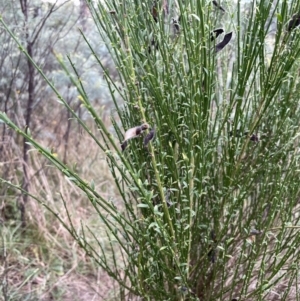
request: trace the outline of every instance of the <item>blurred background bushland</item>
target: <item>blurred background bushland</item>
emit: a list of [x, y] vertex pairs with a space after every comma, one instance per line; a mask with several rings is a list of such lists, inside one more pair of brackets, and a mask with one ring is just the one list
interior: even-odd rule
[[[39, 206], [32, 200], [0, 184], [1, 251], [0, 286], [0, 300], [102, 300], [110, 288], [112, 282], [107, 283], [107, 277], [77, 246], [66, 231], [49, 212]], [[111, 111], [111, 100], [99, 67], [83, 42], [78, 29], [82, 29], [98, 51], [106, 68], [115, 72], [105, 46], [96, 33], [96, 29], [84, 0], [78, 1], [0, 0], [0, 13], [34, 60], [60, 91], [71, 107], [84, 119], [89, 123], [89, 118], [82, 109], [78, 94], [59, 65], [54, 54], [69, 53], [76, 62], [82, 81], [89, 84], [89, 96], [102, 118], [109, 124], [109, 115]], [[77, 166], [79, 172], [87, 178], [93, 178], [97, 186], [108, 198], [115, 193], [103, 156], [87, 136], [72, 119], [70, 113], [57, 102], [57, 98], [8, 34], [1, 27], [0, 32], [0, 111], [4, 112], [21, 128], [29, 127], [31, 132], [45, 146], [49, 147], [64, 161]], [[47, 161], [33, 151], [22, 137], [0, 124], [0, 177], [21, 185], [25, 189], [45, 199], [64, 215], [59, 202], [58, 187], [68, 204], [72, 205], [74, 220], [84, 219], [94, 227], [99, 223], [94, 214], [90, 210], [89, 203], [73, 186], [68, 184], [60, 173], [49, 166]], [[26, 227], [27, 231], [22, 231]]]

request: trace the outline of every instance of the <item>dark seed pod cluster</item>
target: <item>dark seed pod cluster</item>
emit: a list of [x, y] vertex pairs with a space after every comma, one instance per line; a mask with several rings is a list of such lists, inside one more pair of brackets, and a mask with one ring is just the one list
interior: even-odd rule
[[300, 13], [296, 14], [294, 14], [288, 24], [287, 31], [291, 32], [289, 31], [291, 31], [300, 25]]
[[131, 128], [125, 132], [123, 144], [122, 142], [121, 146], [123, 152], [126, 148], [128, 144], [128, 140], [138, 137], [142, 132], [149, 128], [149, 126], [146, 122], [145, 124]]
[[[131, 128], [125, 132], [124, 139], [124, 140], [121, 145], [122, 152], [123, 151], [124, 151], [128, 145], [128, 141], [135, 138], [139, 136], [146, 130], [150, 128], [148, 124], [146, 123], [132, 128]], [[144, 144], [145, 148], [147, 146], [149, 142], [153, 140], [155, 136], [155, 127], [153, 127], [145, 137], [144, 140]]]

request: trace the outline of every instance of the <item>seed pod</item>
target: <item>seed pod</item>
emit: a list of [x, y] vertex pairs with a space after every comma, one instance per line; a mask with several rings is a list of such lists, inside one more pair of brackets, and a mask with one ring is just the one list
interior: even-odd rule
[[300, 25], [300, 13], [296, 14], [294, 14], [288, 24], [287, 31], [289, 31], [289, 32], [295, 28]]
[[211, 36], [210, 40], [211, 38], [211, 41], [215, 40], [216, 38], [224, 32], [224, 30], [220, 28], [221, 29], [216, 29], [212, 31], [210, 35]]
[[215, 50], [216, 53], [222, 50], [230, 41], [232, 37], [232, 32], [231, 32], [227, 34], [226, 34], [223, 40], [223, 41], [216, 45]]
[[126, 148], [128, 144], [128, 143], [129, 142], [125, 141], [121, 144], [121, 148], [123, 152]]
[[153, 127], [149, 133], [148, 133], [144, 139], [144, 147], [146, 147], [150, 141], [152, 141], [155, 136], [155, 127]]
[[224, 8], [220, 5], [219, 5], [217, 1], [212, 1], [213, 5], [217, 7], [219, 9], [224, 12], [226, 12]]
[[126, 148], [128, 144], [128, 140], [138, 137], [143, 131], [149, 128], [149, 125], [145, 123], [145, 124], [131, 128], [125, 132], [123, 144], [122, 142], [121, 146], [123, 152]]
[[260, 141], [259, 140], [258, 136], [256, 134], [252, 134], [254, 135], [251, 135], [250, 140], [256, 142]]
[[172, 17], [172, 21], [175, 31], [175, 33], [178, 34], [180, 33], [180, 30], [179, 21], [173, 18]]
[[156, 42], [153, 38], [151, 41], [151, 45], [148, 46], [148, 52], [150, 55], [152, 47], [156, 49], [157, 51], [159, 48], [158, 42]]

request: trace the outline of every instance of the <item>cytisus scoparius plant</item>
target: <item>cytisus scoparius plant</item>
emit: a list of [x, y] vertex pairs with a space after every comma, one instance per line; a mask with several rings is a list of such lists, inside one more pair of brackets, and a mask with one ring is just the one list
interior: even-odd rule
[[[67, 107], [85, 131], [89, 134], [105, 155], [122, 200], [121, 205], [102, 197], [91, 184], [40, 145], [37, 140], [11, 122], [3, 113], [0, 119], [23, 137], [86, 194], [106, 228], [110, 251], [104, 250], [97, 232], [84, 228], [76, 231], [72, 226], [72, 217], [66, 225], [75, 239], [120, 286], [120, 299], [128, 300], [300, 300], [299, 283], [299, 167], [299, 61], [300, 47], [299, 18], [300, 6], [298, 1], [210, 1], [204, 0], [174, 1], [109, 0], [97, 1], [87, 0], [91, 14], [99, 31], [99, 37], [109, 50], [119, 79], [114, 79], [82, 31], [83, 40], [94, 55], [106, 81], [115, 107], [111, 119], [113, 127], [108, 128], [94, 109], [88, 95], [89, 83], [82, 83], [71, 55], [67, 58], [70, 65], [59, 55], [58, 58], [77, 90], [82, 103], [99, 129], [96, 133], [92, 132], [62, 97], [49, 80], [45, 78], [63, 105]], [[14, 37], [19, 47], [26, 53], [18, 39]], [[1, 25], [10, 32], [2, 19]]]

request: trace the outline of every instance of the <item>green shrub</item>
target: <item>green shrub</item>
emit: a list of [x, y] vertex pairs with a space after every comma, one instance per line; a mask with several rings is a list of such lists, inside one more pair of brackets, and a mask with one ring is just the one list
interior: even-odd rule
[[[69, 110], [104, 153], [122, 199], [122, 204], [102, 197], [96, 190], [93, 182], [89, 183], [45, 149], [27, 132], [22, 131], [2, 113], [0, 119], [22, 135], [71, 181], [86, 194], [106, 228], [110, 250], [103, 247], [103, 238], [97, 237], [97, 231], [84, 227], [79, 231], [72, 226], [72, 216], [65, 226], [86, 252], [120, 284], [120, 299], [125, 300], [137, 295], [145, 300], [232, 300], [294, 300], [298, 299], [299, 221], [298, 207], [299, 193], [298, 138], [300, 117], [298, 104], [300, 39], [295, 17], [293, 23], [287, 23], [291, 16], [299, 11], [298, 1], [255, 1], [251, 3], [216, 6], [209, 1], [157, 1], [153, 9], [151, 2], [106, 0], [95, 5], [89, 0], [90, 9], [96, 25], [110, 52], [118, 73], [118, 82], [104, 66], [87, 39], [82, 35], [103, 71], [116, 111], [112, 119], [113, 129], [107, 128], [89, 101], [88, 83], [84, 86], [70, 57], [71, 70], [59, 55], [58, 58], [78, 92], [83, 104], [98, 126], [99, 132], [94, 134], [76, 114], [47, 78], [48, 83], [57, 94], [58, 98]], [[216, 28], [223, 28], [223, 35], [214, 39], [211, 35]], [[232, 38], [227, 45], [220, 44], [225, 34], [229, 38], [232, 31]], [[47, 204], [37, 199], [54, 212]], [[2, 20], [2, 25], [9, 30]]]

